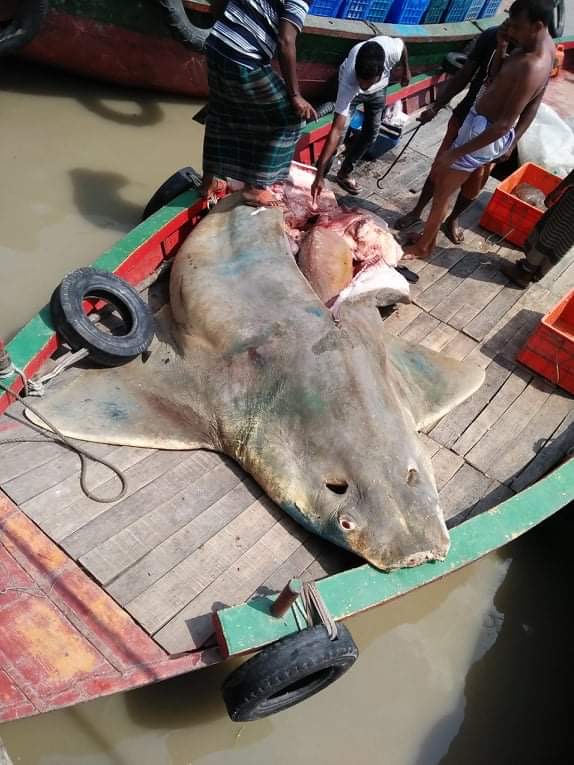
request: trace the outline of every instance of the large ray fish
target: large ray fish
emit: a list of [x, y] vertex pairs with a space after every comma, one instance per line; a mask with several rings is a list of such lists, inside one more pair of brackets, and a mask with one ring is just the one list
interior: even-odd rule
[[450, 546], [430, 462], [419, 440], [417, 429], [431, 424], [477, 389], [483, 380], [483, 371], [386, 334], [376, 307], [369, 302], [350, 304], [337, 323], [315, 294], [289, 254], [280, 209], [253, 210], [230, 197], [219, 204], [189, 236], [175, 259], [170, 279], [170, 305], [157, 316], [157, 335], [147, 360], [139, 358], [120, 368], [91, 370], [52, 391], [39, 407], [67, 435], [86, 440], [169, 449], [213, 449], [231, 456], [254, 478], [277, 504], [308, 529], [361, 556], [380, 569], [390, 569], [444, 558]]

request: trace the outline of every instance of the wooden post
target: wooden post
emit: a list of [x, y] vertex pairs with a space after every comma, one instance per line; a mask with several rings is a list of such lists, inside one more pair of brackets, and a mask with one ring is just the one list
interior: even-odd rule
[[298, 579], [291, 579], [286, 585], [281, 592], [271, 607], [271, 615], [277, 618], [281, 618], [291, 607], [301, 592], [301, 581]]
[[0, 337], [0, 377], [5, 377], [11, 375], [13, 372], [13, 366], [10, 358], [5, 348], [4, 341]]

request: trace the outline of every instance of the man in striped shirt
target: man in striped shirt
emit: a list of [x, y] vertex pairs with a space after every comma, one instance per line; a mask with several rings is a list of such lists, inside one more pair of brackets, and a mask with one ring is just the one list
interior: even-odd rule
[[[279, 203], [269, 188], [273, 183], [286, 180], [303, 121], [317, 117], [314, 109], [301, 95], [297, 79], [295, 41], [304, 24], [308, 8], [306, 0], [215, 0], [211, 4], [217, 19], [206, 43], [209, 85], [209, 97], [203, 155], [204, 194], [209, 196], [216, 187], [217, 180], [228, 177], [245, 182], [243, 198], [246, 203], [258, 206], [275, 206]], [[277, 51], [283, 79], [271, 68], [271, 61]]]

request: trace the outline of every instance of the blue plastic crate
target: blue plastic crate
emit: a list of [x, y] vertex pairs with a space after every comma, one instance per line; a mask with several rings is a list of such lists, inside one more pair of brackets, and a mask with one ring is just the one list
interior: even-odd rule
[[366, 19], [371, 7], [373, 0], [343, 0], [338, 13], [339, 18], [354, 19]]
[[313, 0], [309, 8], [309, 14], [321, 16], [336, 17], [339, 11], [340, 6], [344, 0]]
[[384, 22], [386, 19], [393, 2], [393, 0], [372, 0], [368, 14], [366, 18], [371, 21], [376, 22]]
[[409, 25], [415, 25], [420, 23], [421, 18], [426, 10], [430, 0], [394, 0], [393, 4], [387, 17], [387, 21], [391, 23], [397, 23]]
[[449, 3], [449, 0], [431, 0], [423, 19], [424, 24], [440, 23], [447, 7]]
[[454, 22], [477, 19], [482, 7], [484, 0], [452, 0], [446, 13], [443, 20], [445, 22]]
[[495, 16], [501, 3], [501, 0], [486, 0], [479, 14], [478, 18], [492, 17]]

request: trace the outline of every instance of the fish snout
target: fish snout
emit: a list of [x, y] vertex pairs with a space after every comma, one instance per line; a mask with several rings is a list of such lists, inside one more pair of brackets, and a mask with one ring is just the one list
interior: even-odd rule
[[384, 540], [369, 540], [371, 544], [367, 542], [361, 545], [361, 553], [373, 566], [386, 571], [397, 569], [417, 566], [429, 561], [444, 560], [449, 550], [450, 544], [449, 534], [441, 514], [427, 520], [416, 532], [412, 532], [402, 524], [394, 529], [394, 533], [387, 532]]

